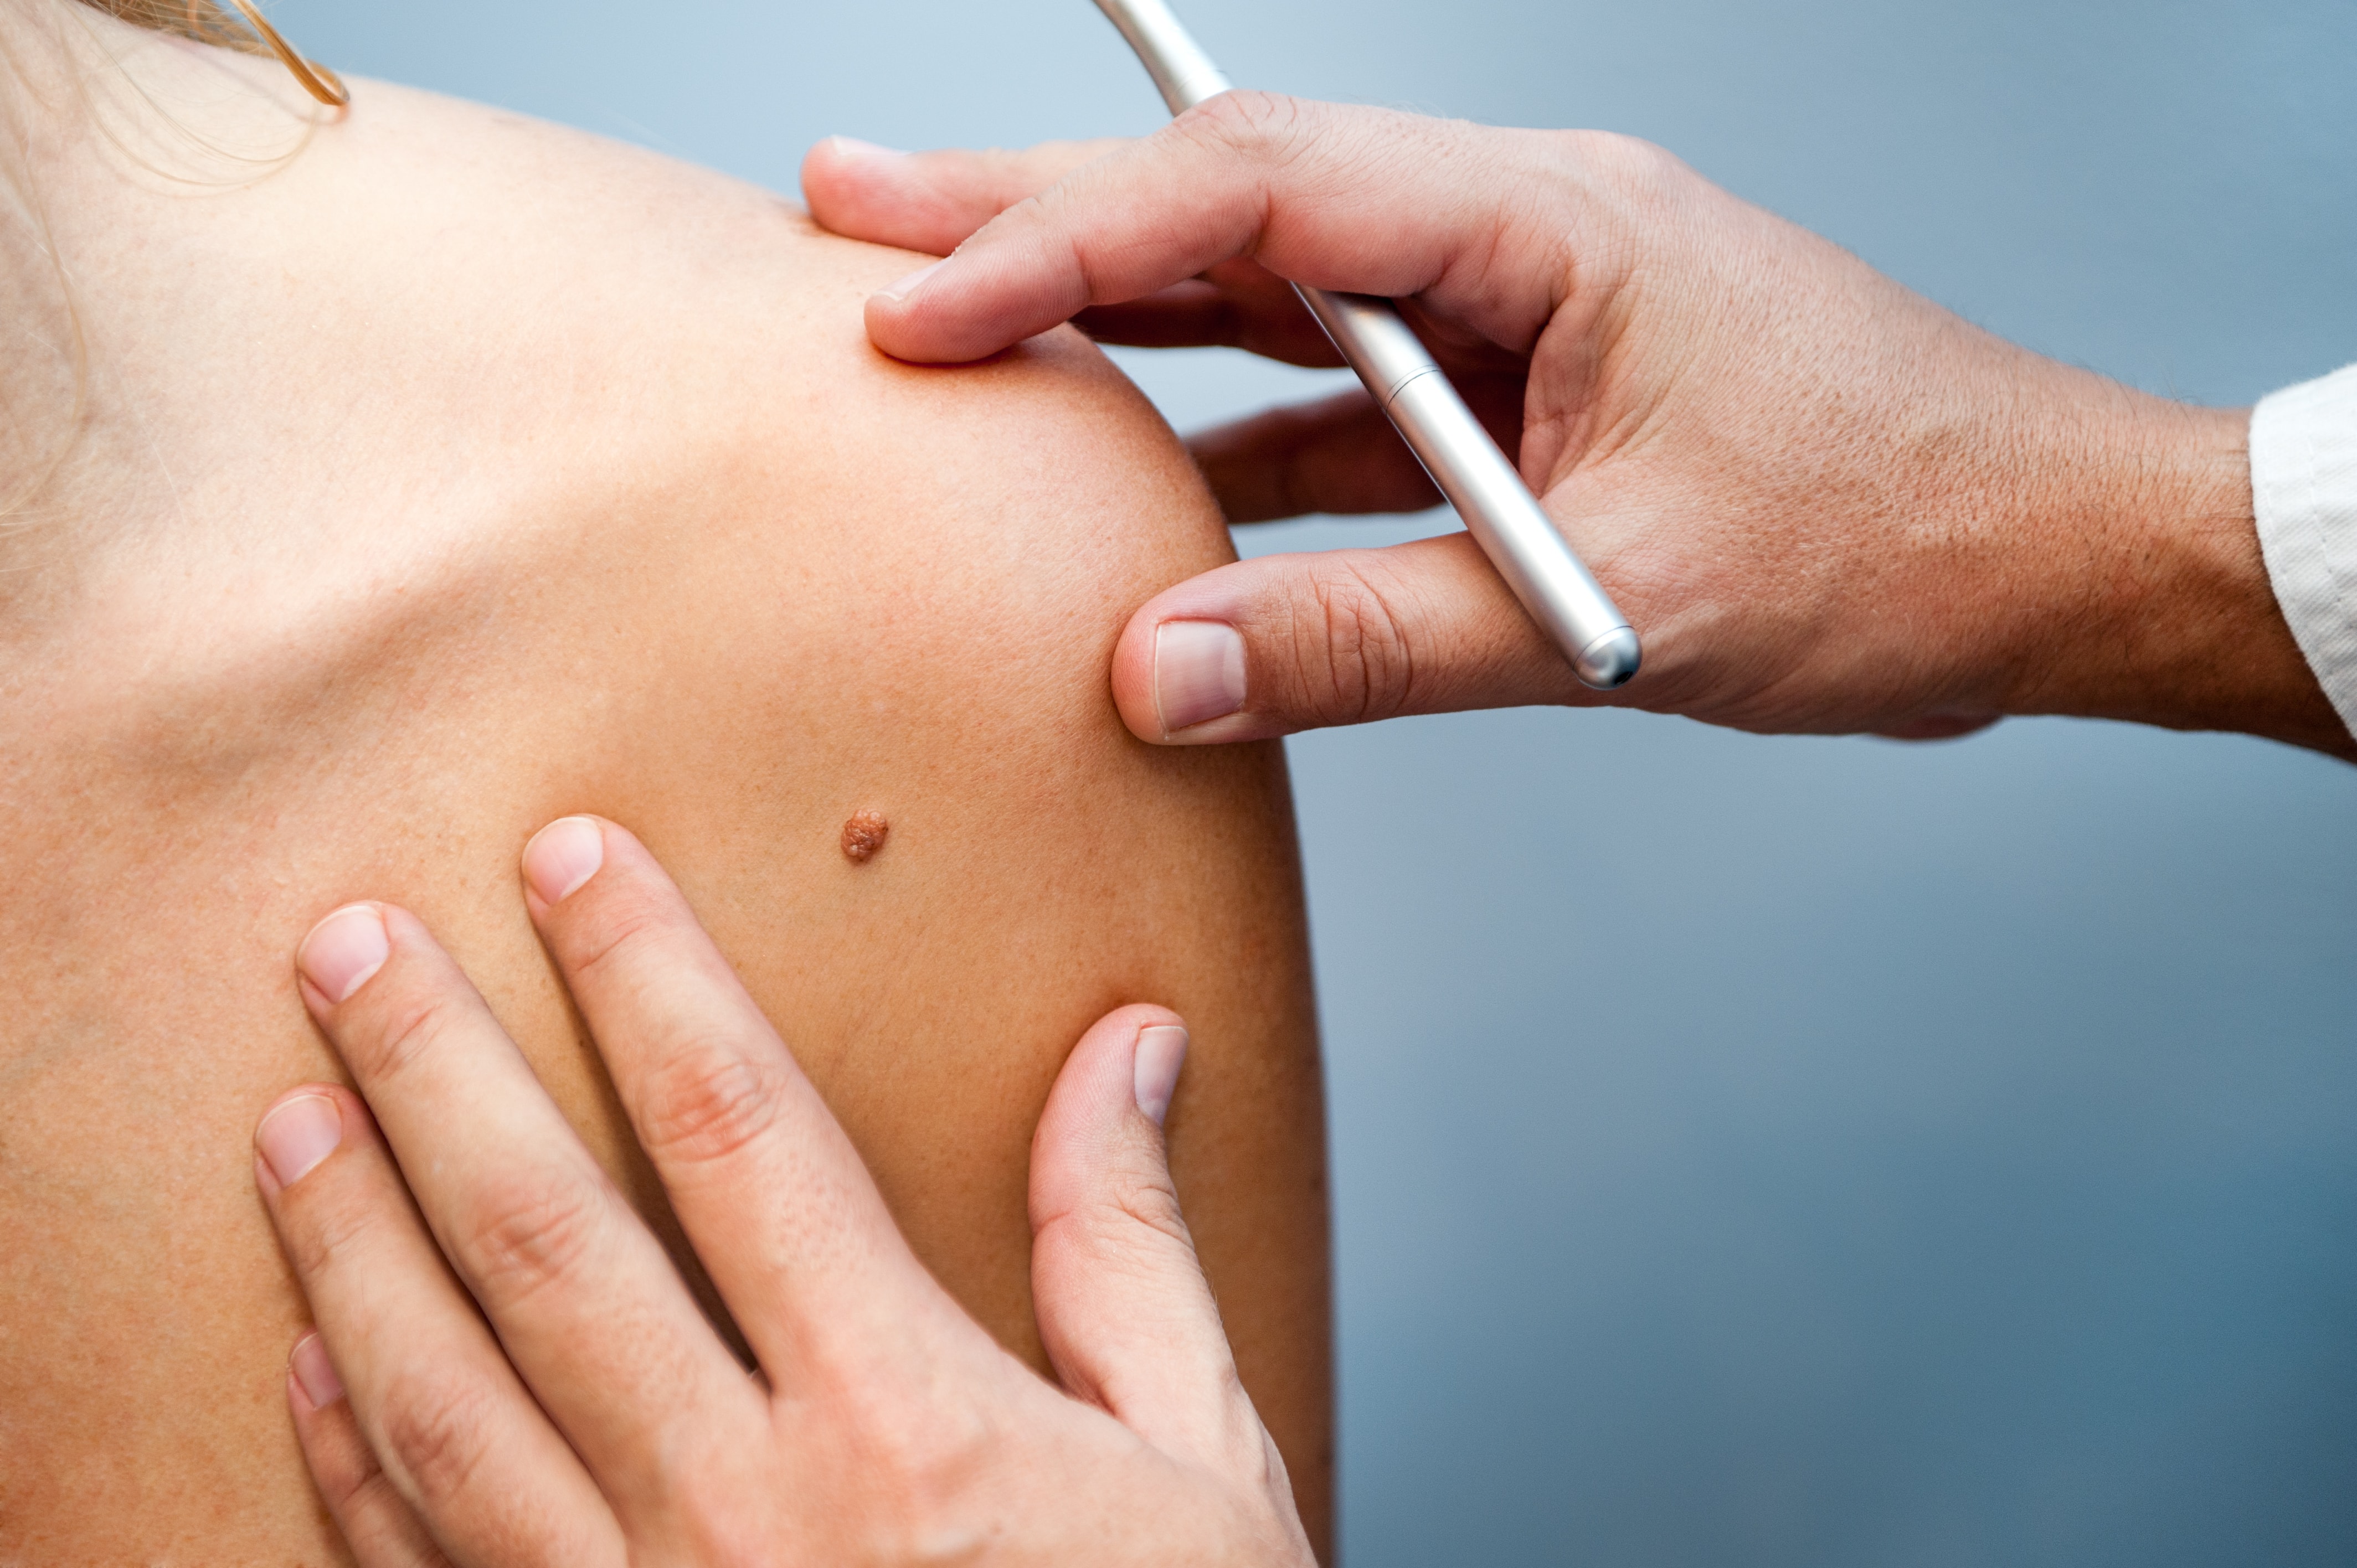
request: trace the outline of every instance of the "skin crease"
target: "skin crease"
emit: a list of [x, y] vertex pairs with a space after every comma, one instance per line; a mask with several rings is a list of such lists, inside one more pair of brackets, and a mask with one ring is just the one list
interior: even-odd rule
[[[476, 107], [359, 81], [349, 117], [319, 123], [279, 68], [153, 38], [47, 0], [5, 0], [12, 115], [28, 132], [0, 263], [29, 350], [5, 359], [12, 475], [67, 454], [0, 535], [0, 822], [10, 847], [0, 967], [0, 1563], [328, 1563], [341, 1553], [287, 1430], [285, 1359], [307, 1319], [253, 1191], [253, 1123], [279, 1090], [340, 1074], [297, 1000], [289, 955], [313, 920], [353, 897], [398, 901], [458, 958], [597, 1156], [678, 1244], [518, 897], [516, 857], [531, 831], [569, 811], [625, 822], [659, 855], [850, 1134], [919, 1257], [1002, 1343], [1039, 1363], [1028, 1298], [1026, 1158], [1040, 1105], [1071, 1042], [1112, 1006], [1148, 1000], [1183, 1012], [1194, 1041], [1168, 1125], [1175, 1177], [1248, 1388], [1284, 1452], [1313, 1541], [1327, 1541], [1330, 1429], [1322, 1122], [1298, 872], [1280, 755], [1265, 747], [1174, 753], [1127, 735], [1104, 684], [1122, 620], [1157, 588], [1231, 558], [1217, 512], [1178, 445], [1136, 392], [1073, 333], [1057, 333], [956, 376], [892, 363], [866, 342], [861, 302], [912, 259], [823, 235], [778, 198], [646, 155]], [[889, 849], [855, 865], [841, 846], [848, 815], [888, 816]], [[72, 319], [32, 236], [35, 202], [71, 274]], [[71, 426], [68, 352], [86, 345], [86, 413]], [[159, 134], [129, 80], [203, 142]]]

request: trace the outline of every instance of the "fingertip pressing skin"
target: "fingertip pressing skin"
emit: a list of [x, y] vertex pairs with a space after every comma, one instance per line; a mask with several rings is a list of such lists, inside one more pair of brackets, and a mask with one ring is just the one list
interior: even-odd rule
[[1071, 1176], [1071, 1156], [1103, 1145], [1097, 1140], [1114, 1135], [1133, 1110], [1160, 1127], [1168, 1114], [1191, 1038], [1183, 1017], [1165, 1007], [1139, 1003], [1118, 1008], [1096, 1021], [1075, 1046], [1052, 1087], [1033, 1136], [1034, 1219], [1037, 1223], [1042, 1204], [1060, 1208], [1069, 1196], [1061, 1190]]
[[906, 177], [917, 161], [910, 154], [838, 134], [820, 140], [806, 153], [799, 171], [804, 201], [814, 221], [839, 233], [857, 232], [878, 243], [922, 251], [945, 251], [956, 242], [953, 237], [937, 245], [926, 243], [940, 226], [920, 186]]
[[1112, 693], [1116, 709], [1125, 727], [1139, 740], [1159, 745], [1169, 740], [1155, 701], [1153, 664], [1156, 629], [1160, 623], [1157, 597], [1134, 612], [1116, 642], [1110, 671]]
[[[544, 830], [526, 854], [528, 883], [565, 894], [598, 875], [587, 849], [614, 850], [612, 873], [557, 926], [593, 920], [644, 872], [669, 896], [669, 924], [641, 923], [638, 940], [602, 946], [597, 968], [561, 967], [689, 1234], [707, 1258], [764, 1365], [822, 1392], [782, 1423], [687, 1301], [646, 1232], [621, 1222], [643, 1245], [608, 1246], [615, 1226], [560, 1219], [584, 1211], [559, 1171], [560, 1121], [530, 1125], [484, 1113], [529, 1097], [475, 1069], [499, 1061], [500, 1027], [479, 1004], [402, 1075], [361, 1075], [407, 1160], [373, 1171], [380, 1204], [406, 1178], [450, 1268], [432, 1268], [428, 1231], [412, 1222], [407, 1282], [427, 1291], [371, 1319], [352, 1311], [403, 1286], [389, 1255], [363, 1256], [343, 1242], [386, 1230], [328, 1218], [339, 1191], [328, 1185], [292, 1206], [264, 1187], [312, 1308], [352, 1359], [350, 1396], [317, 1331], [289, 1352], [286, 1396], [307, 1461], [361, 1561], [425, 1562], [428, 1532], [466, 1561], [509, 1560], [480, 1549], [561, 1519], [632, 1545], [592, 1558], [551, 1540], [539, 1561], [621, 1561], [688, 1520], [685, 1540], [762, 1539], [764, 1557], [867, 1558], [857, 1543], [903, 1538], [940, 1498], [883, 1492], [889, 1532], [851, 1512], [842, 1542], [829, 1543], [827, 1518], [875, 1478], [866, 1464], [844, 1479], [824, 1473], [823, 1456], [867, 1453], [869, 1431], [895, 1433], [910, 1400], [942, 1401], [944, 1374], [998, 1400], [999, 1441], [1039, 1455], [1137, 1455], [1139, 1440], [1182, 1464], [1136, 1468], [1136, 1477], [1202, 1477], [1253, 1513], [1253, 1535], [1302, 1563], [1307, 1546], [1281, 1457], [1250, 1402], [1171, 1186], [1160, 1133], [1189, 1046], [1189, 1030], [1170, 1009], [1138, 1004], [1108, 1013], [1076, 1046], [1052, 1092], [1033, 1181], [1065, 1223], [1049, 1241], [1039, 1331], [1074, 1400], [1042, 1402], [1008, 1358], [900, 1248], [891, 1215], [823, 1103], [794, 1093], [699, 1145], [695, 1122], [761, 1074], [739, 1069], [783, 1048], [676, 894], [627, 829], [574, 817]], [[266, 1170], [299, 1181], [344, 1137], [343, 1090], [307, 1085], [280, 1098], [255, 1133]], [[361, 906], [397, 933], [411, 961], [386, 982], [393, 993], [465, 986], [463, 975], [418, 964], [433, 938], [398, 908]], [[677, 1489], [680, 1453], [748, 1455], [749, 1486]], [[1137, 1541], [1161, 1539], [1202, 1502], [1146, 1503], [1117, 1478]], [[1069, 1560], [1054, 1533], [1071, 1487], [1053, 1486], [1017, 1516], [1052, 1545], [1041, 1560]], [[970, 1470], [971, 1455], [952, 1442], [911, 1472], [927, 1478]], [[462, 1398], [450, 1399], [443, 1369], [473, 1356]], [[339, 1047], [382, 1006], [333, 1021]], [[713, 1157], [731, 1162], [705, 1190], [686, 1185]], [[819, 1368], [863, 1369], [831, 1394]], [[1232, 1546], [1179, 1554], [1232, 1562]], [[805, 1081], [770, 1073], [768, 1094]], [[405, 1477], [398, 1501], [379, 1475]]]
[[382, 908], [373, 903], [357, 903], [339, 908], [318, 921], [298, 945], [296, 961], [299, 973], [328, 1004], [341, 1004], [382, 967], [390, 954], [390, 941]]
[[874, 297], [898, 305], [907, 303], [925, 283], [946, 263], [946, 258], [927, 264], [878, 290]]
[[1135, 1047], [1133, 1071], [1134, 1096], [1138, 1110], [1160, 1128], [1166, 1120], [1189, 1044], [1189, 1034], [1182, 1025], [1166, 1024], [1146, 1026], [1139, 1030]]
[[1116, 705], [1133, 734], [1157, 744], [1209, 745], [1267, 738], [1328, 725], [1360, 723], [1404, 714], [1544, 702], [1591, 705], [1631, 703], [1629, 695], [1588, 692], [1514, 599], [1469, 536], [1462, 532], [1385, 547], [1263, 556], [1225, 564], [1167, 589], [1135, 612], [1116, 646], [1113, 675]]
[[1240, 711], [1246, 698], [1246, 659], [1244, 639], [1234, 627], [1223, 621], [1202, 619], [1169, 619], [1156, 627], [1153, 655], [1153, 691], [1160, 732], [1163, 737]]
[[311, 1331], [297, 1341], [289, 1356], [289, 1377], [311, 1410], [319, 1410], [345, 1398], [345, 1391], [318, 1333]]
[[[823, 139], [805, 156], [801, 171], [804, 198], [813, 220], [838, 233], [929, 255], [947, 255], [995, 215], [1045, 187], [1073, 166], [1092, 160], [1121, 145], [1114, 141], [1049, 143], [1017, 152], [947, 150], [907, 154], [841, 135]], [[893, 285], [887, 294], [906, 294], [901, 285]]]
[[255, 1149], [275, 1183], [282, 1189], [294, 1184], [331, 1155], [343, 1141], [345, 1131], [343, 1112], [331, 1091], [317, 1086], [296, 1090], [282, 1098], [264, 1113], [254, 1132]]
[[1159, 595], [1135, 612], [1117, 642], [1111, 671], [1115, 706], [1127, 728], [1141, 740], [1158, 745], [1205, 745], [1269, 737], [1287, 732], [1280, 717], [1248, 710], [1251, 664], [1247, 638], [1231, 618], [1234, 596], [1227, 590], [1238, 564], [1214, 569]]
[[864, 160], [881, 156], [897, 158], [907, 156], [904, 150], [888, 147], [856, 137], [836, 134], [823, 140], [813, 151], [814, 156], [821, 147], [834, 155], [856, 160]]
[[587, 882], [602, 866], [605, 855], [603, 825], [595, 818], [576, 815], [561, 818], [540, 829], [527, 843], [522, 858], [522, 876], [534, 896], [544, 905], [557, 905]]

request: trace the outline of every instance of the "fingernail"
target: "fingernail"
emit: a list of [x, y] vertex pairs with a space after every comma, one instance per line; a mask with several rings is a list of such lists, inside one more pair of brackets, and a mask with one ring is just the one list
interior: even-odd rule
[[835, 134], [828, 139], [838, 152], [856, 156], [867, 157], [879, 156], [899, 157], [909, 156], [902, 149], [891, 148], [854, 137]]
[[389, 955], [389, 940], [381, 911], [371, 905], [351, 905], [337, 910], [318, 922], [305, 938], [296, 956], [299, 971], [332, 1003], [341, 1004], [382, 968]]
[[523, 875], [534, 893], [547, 905], [559, 903], [592, 877], [603, 865], [603, 830], [595, 819], [576, 816], [558, 819], [536, 832], [527, 845], [522, 857]]
[[340, 1112], [332, 1098], [312, 1092], [284, 1101], [268, 1112], [255, 1131], [255, 1144], [282, 1188], [292, 1185], [330, 1155], [340, 1142], [342, 1128]]
[[345, 1397], [345, 1391], [326, 1351], [320, 1337], [316, 1331], [307, 1335], [297, 1342], [290, 1356], [289, 1368], [313, 1409], [322, 1408]]
[[945, 258], [918, 270], [878, 291], [878, 296], [903, 303], [933, 274], [948, 263]]
[[1244, 641], [1234, 627], [1220, 621], [1176, 620], [1162, 623], [1156, 630], [1154, 684], [1157, 713], [1166, 736], [1198, 724], [1234, 713], [1243, 707], [1245, 696]]
[[1189, 1042], [1189, 1031], [1178, 1026], [1155, 1026], [1139, 1031], [1134, 1059], [1134, 1092], [1138, 1108], [1158, 1126], [1163, 1125]]

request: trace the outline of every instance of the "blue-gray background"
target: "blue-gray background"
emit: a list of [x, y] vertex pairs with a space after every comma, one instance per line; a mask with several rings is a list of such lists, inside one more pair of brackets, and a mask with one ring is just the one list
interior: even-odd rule
[[[1642, 716], [1534, 711], [1416, 720], [1292, 742], [1329, 1046], [1340, 1267], [1343, 1541], [1357, 1568], [1444, 1562], [1765, 1565], [2342, 1563], [2357, 1561], [2357, 770], [2267, 744], [2037, 721], [1941, 747], [1745, 737]], [[2177, 3], [1607, 0], [1188, 0], [1193, 28], [1238, 81], [1513, 124], [1603, 126], [1645, 135], [1999, 333], [2158, 392], [2235, 404], [2357, 358], [2357, 5]], [[284, 0], [278, 19], [334, 65], [502, 102], [792, 188], [806, 145], [836, 130], [905, 147], [1146, 131], [1159, 120], [1151, 89], [1085, 0], [864, 5], [676, 0], [658, 9], [593, 0]], [[1182, 427], [1323, 382], [1215, 353], [1122, 358]], [[1433, 519], [1262, 530], [1245, 549], [1294, 548], [1437, 530]]]

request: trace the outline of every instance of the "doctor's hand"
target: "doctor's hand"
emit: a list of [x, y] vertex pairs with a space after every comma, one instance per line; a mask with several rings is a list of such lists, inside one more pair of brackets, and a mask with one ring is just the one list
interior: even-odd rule
[[578, 816], [546, 827], [524, 852], [525, 897], [682, 1223], [760, 1365], [749, 1376], [700, 1311], [660, 1245], [584, 1149], [470, 984], [414, 918], [389, 905], [351, 905], [315, 927], [297, 958], [305, 999], [361, 1090], [310, 1085], [280, 1097], [256, 1131], [257, 1180], [317, 1325], [294, 1349], [286, 1393], [319, 1490], [363, 1565], [923, 1563], [1310, 1564], [1281, 1461], [1242, 1388], [1168, 1176], [1160, 1126], [1186, 1047], [1185, 1028], [1165, 1009], [1126, 1006], [1094, 1025], [1063, 1067], [1035, 1135], [1030, 1192], [1037, 1316], [1060, 1389], [1012, 1359], [945, 1294], [908, 1249], [851, 1144], [662, 872], [630, 832]]
[[[2346, 752], [2351, 744], [2276, 609], [2251, 515], [2244, 414], [2169, 403], [2006, 344], [1901, 287], [1834, 245], [1728, 195], [1655, 147], [1607, 134], [1506, 130], [1238, 91], [1219, 96], [1141, 141], [1051, 145], [1023, 152], [896, 154], [836, 138], [811, 152], [802, 180], [814, 218], [838, 232], [951, 257], [868, 300], [868, 335], [887, 354], [934, 364], [976, 360], [1069, 318], [1104, 342], [1155, 346], [1226, 344], [1307, 366], [1340, 361], [1284, 281], [1394, 296], [1644, 639], [1643, 671], [1619, 693], [1588, 693], [1526, 618], [1468, 536], [1233, 564], [1170, 588], [1141, 607], [1118, 643], [1112, 684], [1129, 728], [1153, 742], [1222, 742], [1417, 712], [1536, 703], [1635, 704], [1753, 730], [1953, 736], [2013, 713], [2067, 713], [2249, 731]], [[1439, 498], [1372, 400], [1358, 390], [1197, 435], [1190, 446], [1231, 521], [1422, 509]]]

